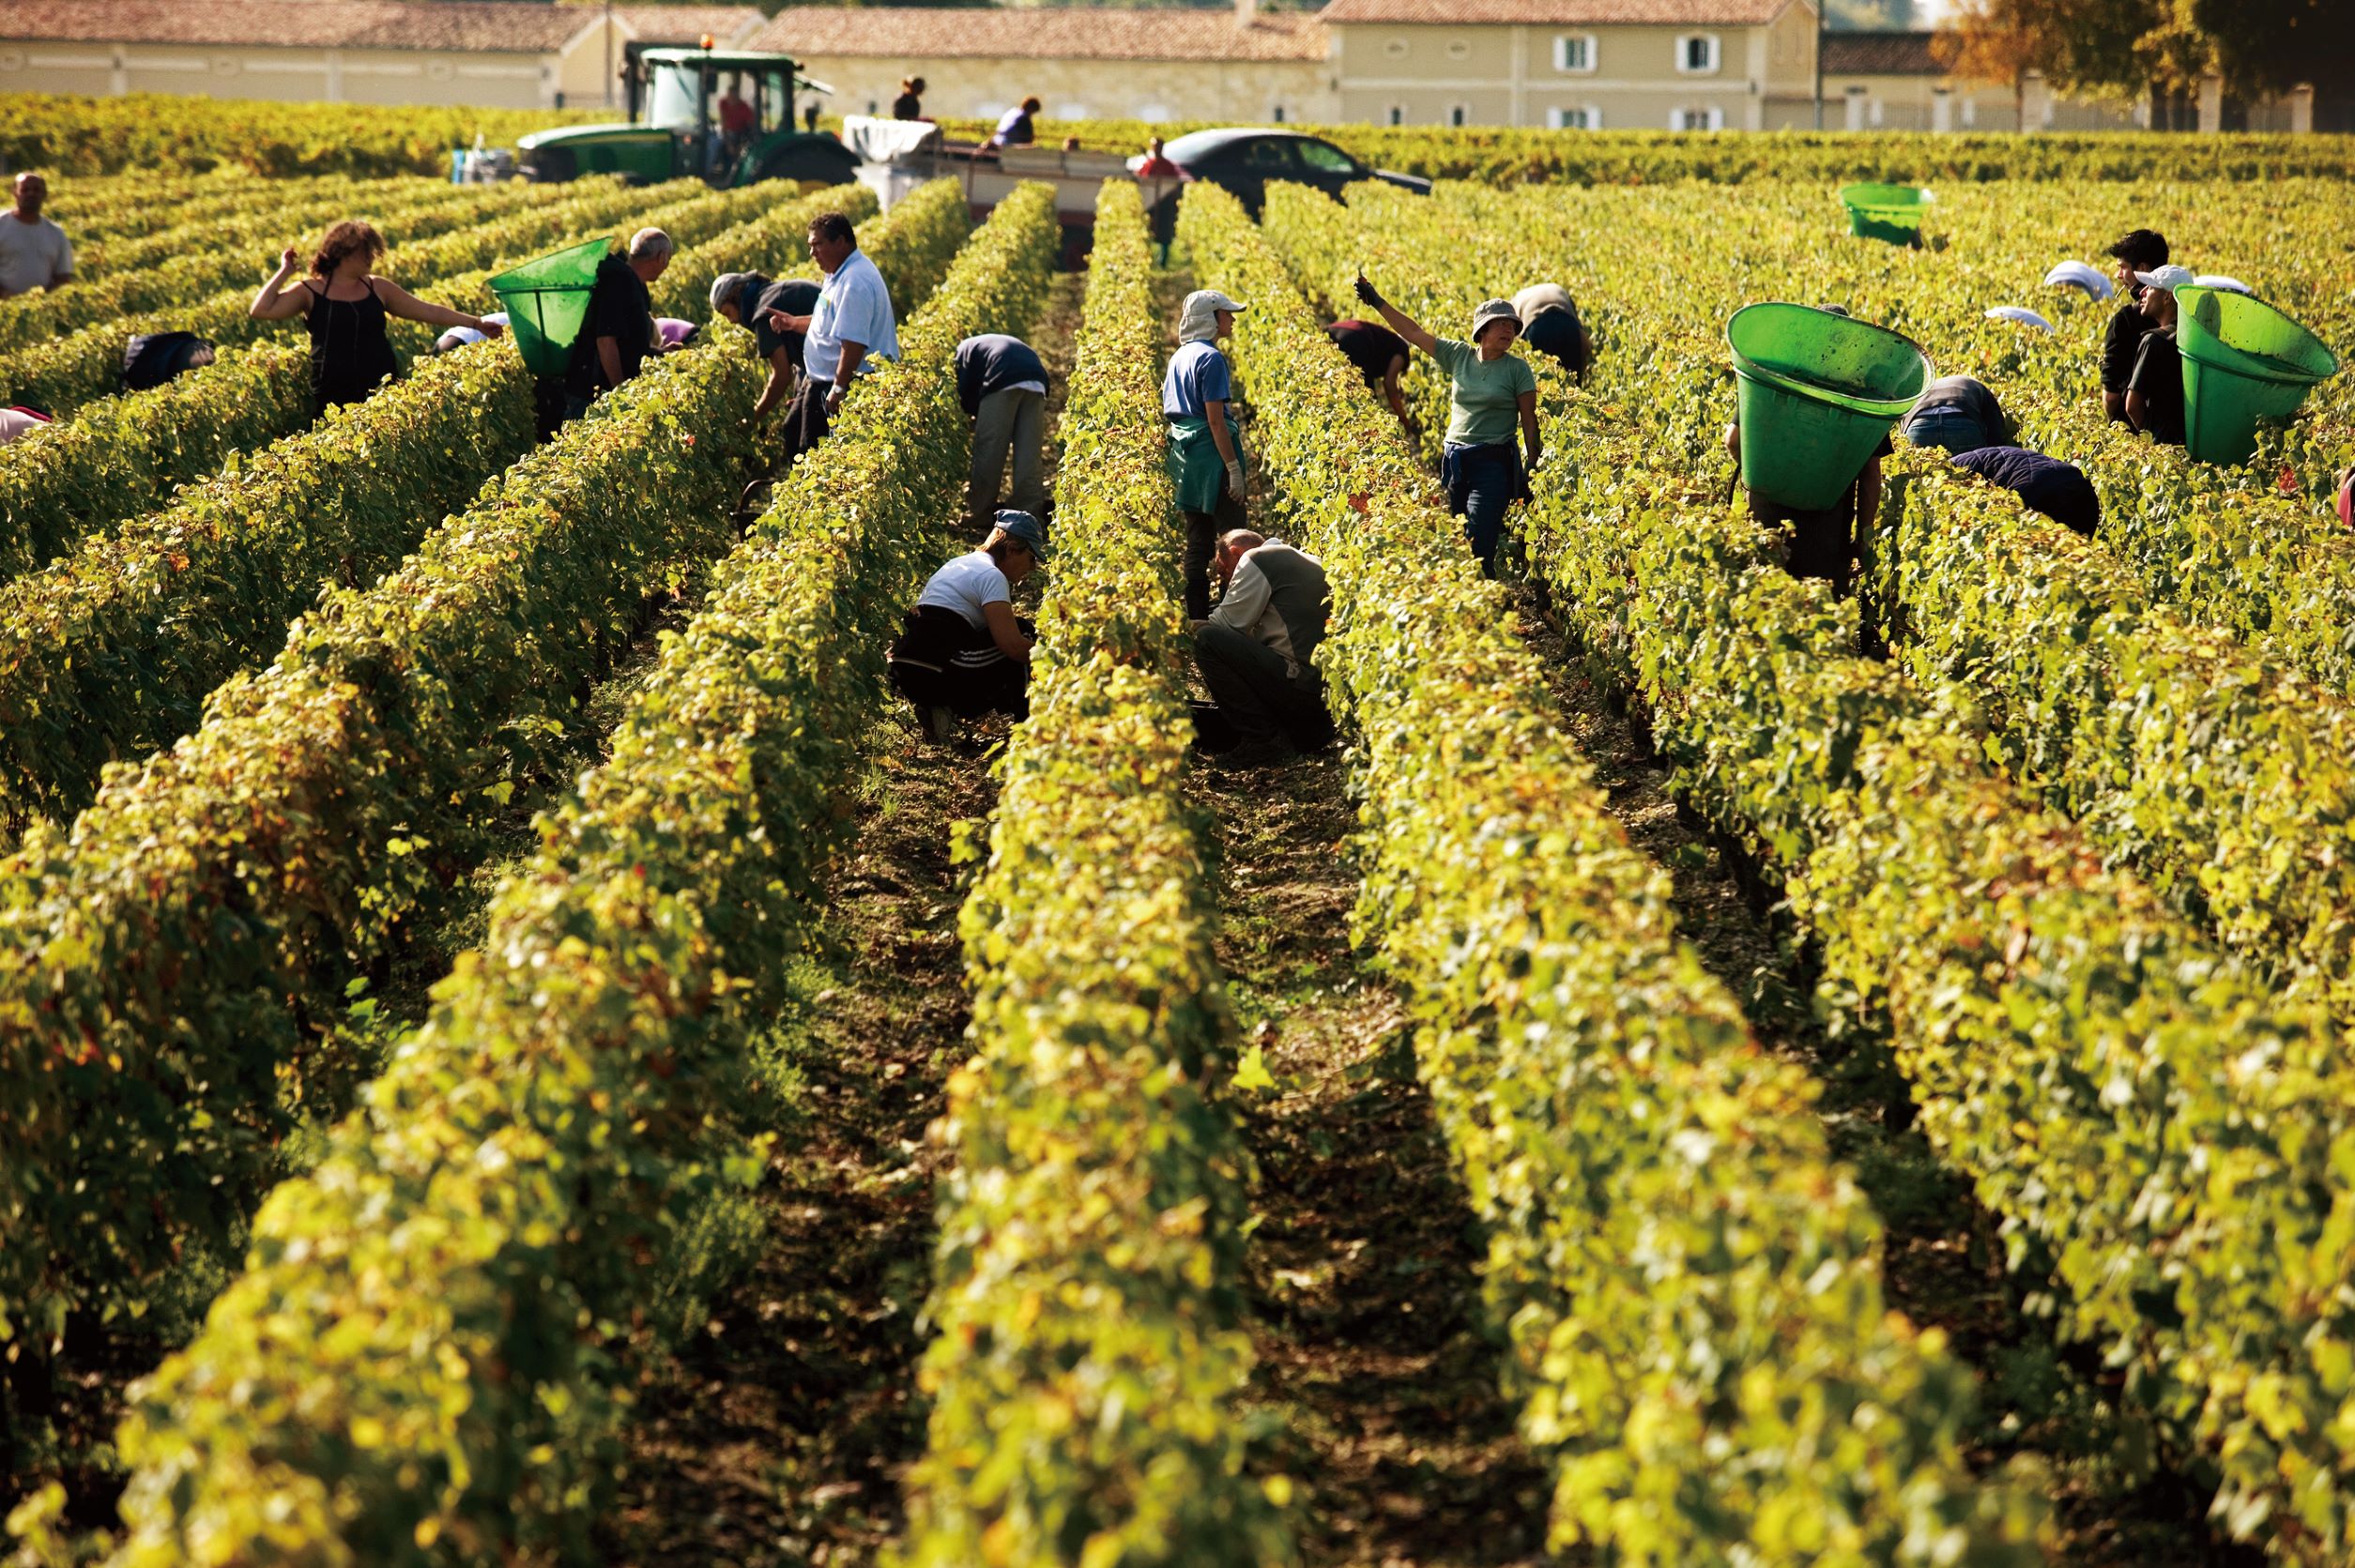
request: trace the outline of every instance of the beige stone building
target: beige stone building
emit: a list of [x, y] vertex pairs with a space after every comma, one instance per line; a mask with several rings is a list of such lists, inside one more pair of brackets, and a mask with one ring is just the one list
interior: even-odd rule
[[2149, 117], [2103, 105], [2056, 97], [2033, 78], [2017, 87], [1954, 77], [1934, 56], [1932, 34], [1921, 32], [1827, 33], [1824, 41], [1825, 128], [1837, 130], [2008, 131], [2021, 129], [2024, 112], [2032, 129], [2083, 130], [2133, 129]]
[[615, 7], [610, 37], [602, 7], [561, 7], [509, 0], [0, 0], [0, 89], [116, 95], [144, 92], [284, 100], [528, 108], [598, 105], [623, 100], [607, 69], [621, 61], [627, 42], [694, 44], [708, 33], [724, 44], [740, 44], [762, 24], [754, 7]]
[[924, 112], [940, 118], [994, 117], [1032, 95], [1041, 99], [1045, 116], [1056, 119], [1229, 120], [1254, 124], [1333, 121], [1341, 105], [1328, 63], [1328, 34], [1316, 19], [1301, 13], [1260, 13], [1247, 3], [1233, 9], [978, 8], [794, 7], [781, 11], [754, 38], [755, 47], [790, 53], [810, 76], [834, 88], [830, 109], [850, 114], [887, 114], [904, 76], [925, 79]]
[[1543, 127], [1567, 129], [1769, 129], [1812, 123], [1817, 16], [1811, 0], [1333, 0], [1319, 15], [1334, 38], [1332, 63], [1342, 121], [1399, 125]]

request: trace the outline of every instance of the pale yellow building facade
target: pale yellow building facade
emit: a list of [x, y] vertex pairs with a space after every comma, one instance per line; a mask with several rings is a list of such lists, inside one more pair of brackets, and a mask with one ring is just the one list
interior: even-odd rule
[[[1812, 123], [1816, 17], [1808, 0], [1697, 0], [1685, 10], [1690, 20], [1631, 23], [1621, 0], [1522, 5], [1524, 21], [1446, 21], [1444, 8], [1422, 0], [1337, 0], [1322, 15], [1335, 40], [1333, 59], [1341, 121], [1395, 125], [1490, 126], [1589, 129], [1759, 130]], [[1460, 9], [1476, 18], [1502, 8], [1465, 6]]]

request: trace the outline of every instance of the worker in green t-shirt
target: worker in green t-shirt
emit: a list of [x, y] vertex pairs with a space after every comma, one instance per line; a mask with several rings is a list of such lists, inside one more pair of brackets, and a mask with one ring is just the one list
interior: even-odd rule
[[1358, 298], [1378, 310], [1386, 324], [1411, 345], [1430, 355], [1450, 378], [1450, 419], [1443, 449], [1443, 475], [1452, 513], [1463, 517], [1469, 540], [1485, 574], [1493, 577], [1508, 507], [1531, 497], [1528, 475], [1539, 463], [1542, 448], [1536, 412], [1536, 380], [1528, 361], [1509, 352], [1521, 330], [1521, 321], [1510, 301], [1491, 298], [1476, 308], [1469, 342], [1436, 337], [1382, 297], [1372, 283], [1361, 274], [1354, 282]]

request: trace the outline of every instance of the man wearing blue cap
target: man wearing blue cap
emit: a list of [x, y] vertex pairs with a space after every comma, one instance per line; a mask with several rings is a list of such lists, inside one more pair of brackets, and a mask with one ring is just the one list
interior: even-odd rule
[[1011, 588], [1031, 574], [1047, 556], [1046, 531], [1039, 521], [1026, 510], [999, 510], [989, 537], [981, 547], [952, 559], [932, 575], [905, 621], [905, 630], [886, 653], [894, 687], [915, 707], [928, 737], [937, 743], [948, 741], [959, 718], [976, 718], [996, 710], [1018, 721], [1028, 716], [1027, 687], [1033, 629], [1011, 610]]

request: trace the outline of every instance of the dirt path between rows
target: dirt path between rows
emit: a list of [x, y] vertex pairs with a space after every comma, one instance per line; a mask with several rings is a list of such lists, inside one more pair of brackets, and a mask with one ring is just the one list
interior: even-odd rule
[[[750, 1257], [711, 1302], [705, 1327], [645, 1378], [616, 1507], [604, 1528], [609, 1561], [683, 1568], [833, 1567], [872, 1562], [903, 1527], [903, 1473], [923, 1450], [925, 1409], [914, 1387], [924, 1306], [932, 1282], [938, 1149], [925, 1140], [950, 1071], [966, 1057], [969, 1007], [956, 922], [974, 868], [951, 863], [956, 825], [987, 818], [996, 799], [988, 767], [1008, 730], [1002, 718], [972, 726], [951, 746], [928, 745], [895, 699], [864, 748], [873, 762], [853, 807], [862, 826], [831, 880], [820, 952], [796, 979], [797, 1003], [774, 1030], [780, 1154], [757, 1195], [758, 1227]], [[1048, 478], [1052, 483], [1057, 434], [1076, 342], [1084, 275], [1056, 278], [1044, 318], [1028, 338], [1048, 368]]]
[[1595, 679], [1549, 622], [1534, 591], [1522, 594], [1521, 630], [1549, 674], [1565, 731], [1596, 769], [1596, 779], [1633, 844], [1671, 872], [1678, 931], [1737, 999], [1762, 1045], [1807, 1068], [1825, 1086], [1821, 1112], [1835, 1153], [1852, 1165], [1886, 1227], [1885, 1278], [1890, 1302], [1919, 1325], [1939, 1327], [1981, 1379], [1980, 1419], [1969, 1457], [1984, 1472], [2020, 1456], [2046, 1467], [2060, 1535], [2054, 1560], [2090, 1568], [2257, 1568], [2263, 1553], [2213, 1540], [2204, 1521], [2209, 1493], [2168, 1470], [2137, 1484], [2123, 1482], [2111, 1459], [2134, 1439], [2112, 1403], [2117, 1379], [2102, 1373], [2096, 1358], [2058, 1347], [2006, 1271], [1996, 1223], [1913, 1126], [1905, 1086], [1880, 1043], [1832, 1039], [1812, 1008], [1812, 967], [1771, 907], [1771, 893], [1754, 898], [1712, 833], [1673, 799], [1669, 774], [1613, 689]]

